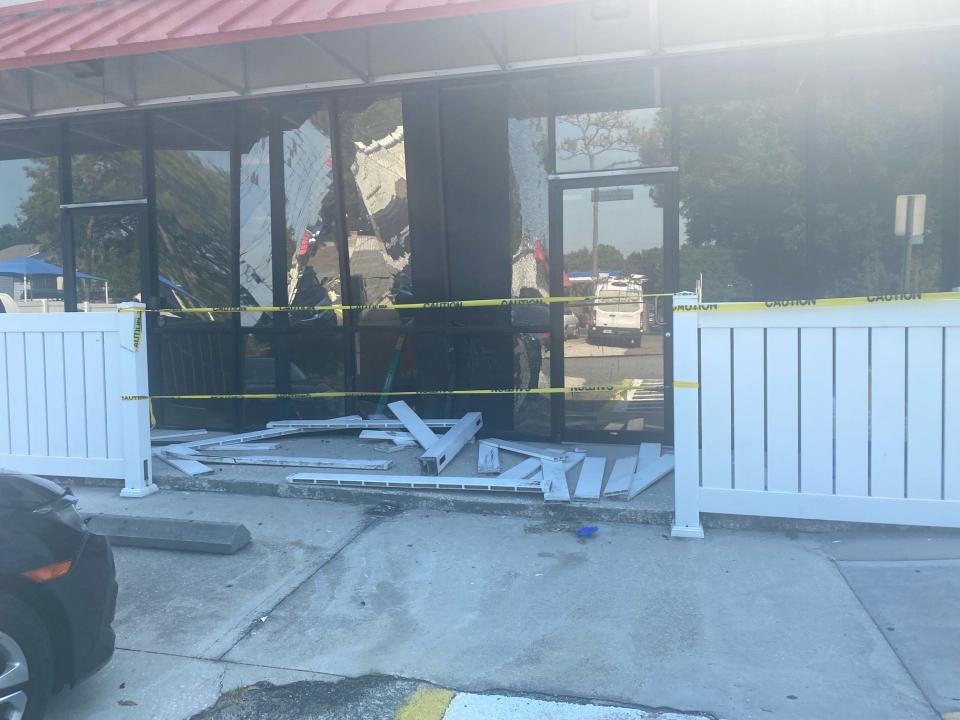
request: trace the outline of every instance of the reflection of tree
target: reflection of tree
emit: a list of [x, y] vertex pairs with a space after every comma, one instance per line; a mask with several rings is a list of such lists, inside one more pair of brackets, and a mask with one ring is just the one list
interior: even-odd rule
[[[710, 288], [725, 287], [737, 283], [729, 274], [732, 263], [760, 297], [789, 297], [801, 294], [804, 224], [804, 166], [794, 142], [791, 103], [759, 101], [736, 101], [717, 106], [686, 106], [676, 112], [673, 130], [676, 154], [680, 164], [680, 197], [688, 247], [682, 250], [682, 266], [695, 258]], [[734, 299], [723, 290], [719, 299]]]
[[[229, 169], [205, 163], [201, 157], [188, 151], [158, 151], [156, 155], [158, 224], [158, 253], [161, 272], [175, 283], [184, 287], [205, 305], [229, 305], [231, 296], [230, 277], [231, 271], [230, 254], [231, 241], [229, 215]], [[223, 152], [223, 161], [227, 163], [227, 155]]]
[[[608, 160], [604, 167], [626, 164], [638, 165], [646, 134], [645, 130], [637, 126], [633, 117], [626, 111], [612, 111], [608, 112], [587, 113], [564, 116], [562, 120], [564, 135], [558, 142], [558, 156], [561, 161], [582, 158], [586, 160], [587, 170], [593, 171], [598, 169], [600, 158], [605, 156], [624, 157], [620, 161]], [[592, 249], [591, 276], [595, 281], [598, 276], [599, 210], [600, 194], [595, 189], [592, 194]]]

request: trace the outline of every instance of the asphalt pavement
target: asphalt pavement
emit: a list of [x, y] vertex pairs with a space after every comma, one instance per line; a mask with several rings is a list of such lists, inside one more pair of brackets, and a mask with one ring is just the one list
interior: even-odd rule
[[781, 719], [932, 720], [960, 711], [960, 620], [957, 605], [960, 535], [919, 531], [800, 534], [749, 530], [710, 530], [702, 541], [670, 539], [667, 528], [606, 523], [592, 540], [576, 539], [577, 523], [426, 510], [393, 511], [389, 508], [298, 499], [165, 491], [144, 500], [122, 500], [112, 488], [78, 488], [83, 511], [244, 522], [254, 535], [250, 546], [229, 557], [135, 548], [116, 548], [120, 594], [117, 619], [118, 651], [109, 666], [82, 685], [55, 698], [49, 720], [231, 720], [288, 719], [483, 720], [542, 718], [553, 720]]

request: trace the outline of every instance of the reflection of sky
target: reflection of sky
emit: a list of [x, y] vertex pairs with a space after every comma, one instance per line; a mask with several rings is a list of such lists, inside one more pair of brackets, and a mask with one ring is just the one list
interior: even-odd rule
[[[604, 200], [599, 203], [599, 242], [618, 248], [625, 257], [631, 253], [662, 246], [663, 225], [661, 208], [657, 207], [650, 196], [651, 186], [637, 185], [620, 188], [603, 188], [601, 193], [610, 193], [616, 190], [633, 190], [633, 198], [622, 200]], [[593, 204], [591, 200], [591, 189], [565, 190], [563, 206], [564, 254], [583, 248], [592, 249], [593, 217]]]
[[0, 162], [0, 210], [0, 226], [15, 223], [20, 203], [27, 197], [31, 182], [24, 172], [24, 168], [30, 164], [32, 160], [10, 160]]

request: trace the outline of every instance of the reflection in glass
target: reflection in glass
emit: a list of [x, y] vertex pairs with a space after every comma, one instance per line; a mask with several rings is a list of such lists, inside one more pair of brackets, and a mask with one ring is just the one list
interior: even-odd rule
[[574, 296], [597, 295], [601, 301], [590, 305], [567, 305], [564, 320], [565, 386], [623, 385], [632, 387], [626, 390], [576, 393], [565, 397], [566, 430], [622, 432], [663, 429], [664, 328], [655, 298], [644, 298], [644, 294], [664, 291], [662, 185], [626, 185], [622, 186], [564, 190], [562, 200], [565, 291]]
[[[357, 100], [341, 115], [344, 143], [342, 150], [344, 165], [348, 172], [345, 183], [349, 259], [352, 276], [352, 301], [359, 303], [371, 304], [402, 301], [412, 295], [412, 281], [410, 273], [410, 246], [406, 180], [406, 165], [401, 98], [392, 97], [373, 100]], [[363, 319], [378, 322], [396, 322], [400, 319], [395, 311], [370, 310], [363, 312]]]
[[390, 391], [444, 389], [445, 378], [420, 378], [417, 365], [417, 346], [422, 343], [443, 343], [443, 336], [407, 333], [391, 330], [358, 332], [355, 336], [356, 367], [357, 371], [356, 390], [373, 393], [358, 400], [357, 409], [360, 414], [383, 413], [387, 403], [392, 402], [395, 398], [376, 395], [381, 392]]
[[[550, 370], [550, 333], [521, 333], [514, 336], [514, 387], [526, 389], [549, 388], [551, 383]], [[550, 409], [552, 397], [548, 394], [516, 394], [514, 398], [513, 430], [543, 435], [550, 434], [551, 416]]]
[[140, 222], [138, 216], [112, 215], [83, 215], [74, 217], [72, 231], [75, 248], [77, 296], [78, 305], [89, 304], [89, 309], [98, 309], [126, 301], [141, 300], [140, 267]]
[[640, 109], [591, 112], [556, 116], [556, 168], [559, 173], [581, 172], [662, 166], [669, 165], [668, 136], [668, 118], [666, 113], [657, 107]]
[[[546, 162], [548, 116], [545, 87], [537, 83], [518, 83], [511, 87], [511, 111], [508, 123], [508, 131], [511, 177], [511, 210], [512, 296], [530, 298], [549, 297], [548, 239], [548, 174]], [[549, 325], [549, 309], [545, 306], [532, 306], [515, 306], [512, 310], [512, 320], [514, 325]]]
[[[336, 305], [342, 302], [336, 226], [336, 208], [332, 150], [329, 134], [329, 117], [326, 110], [315, 111], [309, 106], [295, 106], [284, 112], [284, 121], [289, 127], [282, 132], [284, 145], [287, 236], [287, 297], [291, 305], [304, 306]], [[342, 324], [342, 311], [329, 311], [296, 313], [290, 317], [292, 322], [335, 326]]]
[[[57, 133], [55, 127], [42, 125], [28, 128], [7, 127], [0, 130], [0, 210], [0, 294], [8, 296], [2, 300], [8, 303], [38, 302], [42, 300], [53, 300], [47, 307], [51, 309], [62, 309], [62, 272], [58, 180]], [[52, 270], [40, 263], [54, 265]]]
[[69, 127], [72, 168], [73, 202], [86, 202], [136, 199], [144, 197], [143, 184], [143, 166], [141, 150], [144, 136], [142, 122], [136, 117], [132, 118], [125, 115], [116, 115], [97, 118], [71, 120]]
[[[274, 306], [273, 287], [270, 192], [268, 118], [265, 108], [257, 106], [242, 114], [240, 125], [240, 142], [241, 152], [240, 173], [240, 305]], [[243, 313], [240, 318], [243, 326], [268, 326], [273, 322], [270, 313]]]
[[802, 145], [802, 119], [799, 106], [794, 98], [769, 98], [700, 105], [685, 105], [675, 109], [673, 127], [678, 163], [683, 169], [679, 176], [681, 210], [680, 289], [691, 291], [702, 285], [703, 298], [708, 301], [773, 300], [806, 297], [804, 273], [805, 203], [805, 167]]
[[[883, 88], [864, 86], [826, 91], [817, 101], [816, 232], [810, 252], [810, 294], [818, 297], [905, 293], [941, 290], [942, 239], [943, 115], [942, 88], [902, 79]], [[926, 202], [925, 221], [915, 234], [897, 235], [895, 224], [898, 195], [925, 195]]]
[[[229, 200], [230, 184], [230, 128], [219, 112], [157, 114], [155, 126], [158, 235], [159, 288], [162, 306], [169, 308], [231, 306], [231, 237]], [[178, 317], [185, 320], [209, 320], [215, 318], [212, 314], [187, 313]]]

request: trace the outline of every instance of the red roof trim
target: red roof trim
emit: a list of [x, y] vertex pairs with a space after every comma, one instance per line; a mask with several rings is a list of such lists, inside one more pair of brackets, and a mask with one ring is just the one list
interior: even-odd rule
[[[0, 70], [201, 47], [337, 30], [368, 28], [386, 25], [572, 3], [577, 0], [407, 0], [405, 9], [395, 9], [397, 0], [252, 0], [125, 0], [111, 4], [92, 0], [42, 0], [31, 4], [0, 9]], [[230, 11], [230, 4], [237, 4], [237, 10], [217, 25], [203, 19]], [[77, 38], [71, 39], [71, 32], [58, 27], [58, 21], [69, 25]]]

